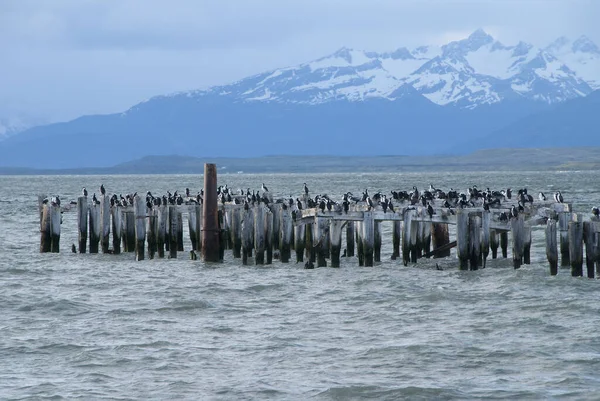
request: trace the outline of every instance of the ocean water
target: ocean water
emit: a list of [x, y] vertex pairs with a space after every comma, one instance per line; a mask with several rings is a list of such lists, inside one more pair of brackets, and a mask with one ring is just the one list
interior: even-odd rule
[[[511, 260], [489, 260], [487, 268], [477, 271], [458, 271], [456, 255], [440, 260], [423, 260], [407, 267], [391, 259], [391, 229], [384, 223], [382, 261], [372, 268], [358, 267], [356, 258], [343, 258], [341, 269], [321, 268], [306, 271], [301, 264], [276, 262], [270, 266], [243, 266], [228, 253], [222, 265], [189, 260], [185, 251], [179, 259], [135, 262], [133, 254], [109, 255], [71, 254], [70, 245], [76, 242], [76, 213], [64, 212], [60, 254], [40, 254], [37, 194], [60, 195], [64, 204], [77, 196], [84, 185], [93, 193], [103, 182], [109, 193], [182, 191], [187, 186], [195, 192], [203, 185], [201, 175], [166, 176], [0, 176], [0, 399], [72, 399], [309, 400], [428, 400], [513, 399], [600, 400], [600, 281], [570, 277], [570, 269], [560, 269], [558, 276], [551, 277], [545, 258], [543, 228], [533, 230], [532, 264], [514, 271]], [[530, 193], [561, 191], [577, 212], [587, 213], [600, 199], [597, 172], [476, 173], [219, 175], [219, 184], [258, 190], [263, 181], [276, 196], [299, 195], [304, 181], [313, 192], [337, 196], [347, 191], [407, 189], [432, 185], [445, 189], [527, 187]], [[444, 270], [435, 270], [436, 261]]]

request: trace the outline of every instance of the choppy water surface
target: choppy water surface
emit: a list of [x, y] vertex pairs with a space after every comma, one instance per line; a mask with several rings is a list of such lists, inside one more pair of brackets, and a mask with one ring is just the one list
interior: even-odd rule
[[[372, 268], [357, 267], [356, 259], [343, 259], [341, 269], [323, 268], [305, 271], [301, 265], [276, 263], [268, 267], [243, 266], [228, 253], [224, 264], [212, 265], [188, 260], [185, 252], [180, 259], [135, 262], [132, 255], [72, 255], [70, 245], [76, 241], [76, 214], [65, 212], [60, 254], [39, 254], [37, 194], [60, 194], [63, 202], [76, 197], [84, 185], [92, 192], [102, 181], [110, 193], [200, 189], [202, 176], [126, 176], [0, 177], [0, 399], [294, 399], [338, 400], [355, 399], [391, 400], [402, 399], [598, 399], [600, 387], [599, 281], [572, 277], [562, 268], [557, 277], [550, 277], [544, 254], [542, 229], [533, 231], [532, 265], [514, 271], [509, 260], [493, 260], [486, 269], [473, 272], [457, 272], [455, 255], [439, 262], [445, 269], [439, 272], [431, 260], [407, 267], [391, 259], [390, 227], [384, 226], [383, 262]], [[524, 187], [549, 194], [560, 188], [577, 211], [588, 211], [592, 204], [600, 204], [597, 172], [539, 173], [250, 175], [220, 175], [219, 182], [231, 186], [258, 189], [264, 181], [274, 194], [297, 195], [306, 181], [312, 191], [337, 195], [346, 191], [408, 189], [414, 185], [461, 189], [474, 184], [495, 189]]]

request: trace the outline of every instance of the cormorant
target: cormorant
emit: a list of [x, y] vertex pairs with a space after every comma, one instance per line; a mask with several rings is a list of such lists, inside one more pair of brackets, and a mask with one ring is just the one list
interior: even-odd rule
[[104, 187], [103, 184], [101, 184], [100, 189], [101, 194], [104, 195], [105, 195], [106, 192]]

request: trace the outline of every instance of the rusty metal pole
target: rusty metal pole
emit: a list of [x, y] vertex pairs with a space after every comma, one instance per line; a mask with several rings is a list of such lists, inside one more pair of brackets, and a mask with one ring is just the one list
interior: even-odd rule
[[220, 235], [218, 221], [217, 181], [217, 169], [215, 164], [205, 163], [204, 168], [204, 191], [203, 214], [203, 224], [202, 229], [203, 233], [202, 244], [202, 253], [204, 261], [209, 262], [219, 262], [220, 258], [220, 247], [219, 249]]

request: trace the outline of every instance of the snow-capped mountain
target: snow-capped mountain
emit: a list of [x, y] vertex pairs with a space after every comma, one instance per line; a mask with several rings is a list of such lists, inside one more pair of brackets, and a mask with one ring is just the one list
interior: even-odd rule
[[412, 49], [402, 47], [392, 52], [380, 53], [343, 48], [328, 56], [296, 66], [278, 69], [253, 76], [228, 85], [197, 91], [185, 92], [186, 96], [205, 96], [216, 95], [244, 102], [269, 102], [317, 104], [339, 100], [360, 101], [373, 98], [395, 100], [411, 92], [407, 86], [438, 105], [453, 105], [471, 109], [482, 105], [498, 103], [508, 99], [526, 99], [551, 104], [587, 95], [594, 89], [600, 87], [600, 53], [594, 43], [583, 37], [571, 43], [565, 38], [544, 49], [523, 42], [510, 46], [504, 45], [479, 28], [467, 38], [440, 46], [422, 46]]
[[28, 129], [35, 125], [41, 124], [41, 122], [37, 121], [30, 120], [19, 117], [8, 117], [6, 118], [0, 118], [0, 141], [1, 141], [11, 136], [19, 133]]

